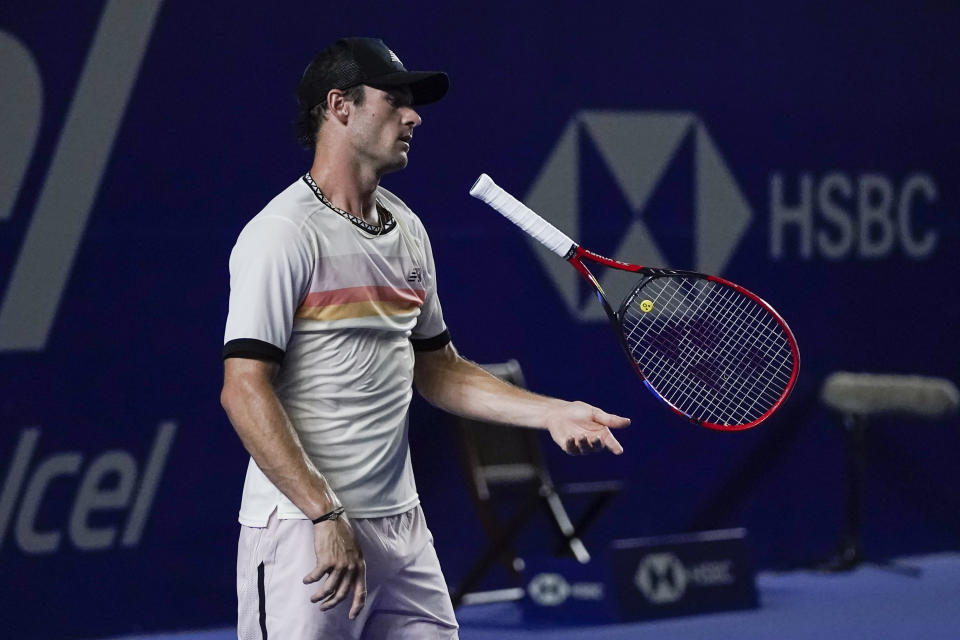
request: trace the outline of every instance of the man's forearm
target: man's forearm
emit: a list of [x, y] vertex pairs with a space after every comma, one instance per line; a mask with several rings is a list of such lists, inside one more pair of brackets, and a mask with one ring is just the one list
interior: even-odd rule
[[238, 372], [233, 375], [228, 371], [221, 396], [221, 402], [246, 449], [270, 481], [306, 515], [312, 519], [329, 512], [337, 505], [336, 497], [324, 478], [307, 456], [288, 417], [268, 380]]
[[631, 423], [629, 419], [614, 415], [582, 402], [572, 402], [539, 395], [503, 382], [476, 365], [461, 358], [452, 344], [447, 344], [442, 350], [418, 354], [415, 366], [415, 381], [419, 392], [430, 402], [441, 409], [467, 417], [492, 422], [547, 429], [556, 444], [569, 454], [593, 453], [605, 449], [618, 455], [624, 450], [609, 428], [622, 428]]
[[447, 351], [427, 356], [429, 363], [421, 359], [416, 371], [417, 388], [421, 395], [432, 404], [446, 411], [470, 418], [519, 426], [546, 428], [544, 417], [550, 410], [567, 403], [563, 400], [539, 395], [500, 380], [477, 365], [460, 357], [451, 344]]

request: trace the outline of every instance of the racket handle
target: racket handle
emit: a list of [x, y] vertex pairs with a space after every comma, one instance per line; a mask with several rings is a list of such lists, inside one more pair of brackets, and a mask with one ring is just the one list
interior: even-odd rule
[[510, 194], [497, 185], [485, 172], [479, 177], [470, 190], [470, 195], [479, 199], [495, 209], [549, 249], [561, 257], [566, 257], [571, 248], [575, 245], [574, 241]]

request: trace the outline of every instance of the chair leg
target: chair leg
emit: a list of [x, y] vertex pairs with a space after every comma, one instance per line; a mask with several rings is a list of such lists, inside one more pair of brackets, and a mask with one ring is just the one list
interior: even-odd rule
[[864, 417], [846, 414], [843, 418], [845, 445], [845, 477], [843, 527], [836, 554], [818, 568], [832, 572], [851, 571], [863, 562], [862, 543], [863, 503], [863, 488], [866, 465], [866, 440], [867, 422]]
[[[498, 540], [502, 533], [503, 527], [490, 501], [477, 500], [476, 504], [481, 523], [489, 541]], [[500, 555], [497, 559], [507, 570], [515, 582], [520, 582], [520, 569], [524, 560], [520, 559], [509, 539], [503, 545]]]
[[452, 591], [451, 596], [454, 608], [458, 607], [462, 602], [465, 595], [473, 590], [479, 584], [490, 568], [495, 563], [509, 546], [510, 541], [514, 539], [533, 514], [536, 503], [541, 499], [539, 493], [533, 492], [528, 500], [523, 503], [513, 517], [500, 531], [499, 535], [488, 544], [480, 558], [476, 561], [457, 587]]
[[578, 535], [581, 531], [585, 531], [604, 510], [618, 492], [605, 492], [596, 497], [587, 508], [575, 524], [575, 531]]
[[[604, 492], [597, 495], [590, 503], [577, 520], [573, 523], [573, 527], [569, 537], [578, 540], [605, 508], [610, 501], [616, 494], [616, 492]], [[572, 554], [577, 557], [573, 549], [571, 549], [566, 538], [555, 548], [555, 555]], [[586, 558], [589, 560], [589, 553]]]
[[578, 531], [571, 521], [555, 489], [545, 484], [541, 489], [541, 496], [559, 535], [563, 539], [562, 548], [563, 553], [570, 553], [581, 565], [590, 562], [590, 555], [585, 546], [578, 536]]

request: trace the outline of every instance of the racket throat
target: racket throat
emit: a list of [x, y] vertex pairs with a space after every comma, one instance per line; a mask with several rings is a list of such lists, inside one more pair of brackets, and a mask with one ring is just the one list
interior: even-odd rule
[[603, 307], [610, 321], [615, 325], [619, 326], [619, 318], [617, 314], [610, 305], [606, 298], [606, 293], [599, 281], [583, 263], [580, 259], [580, 255], [584, 250], [574, 244], [569, 253], [568, 261], [580, 274], [584, 278], [589, 282], [597, 299]]
[[569, 261], [577, 270], [580, 274], [590, 282], [594, 289], [595, 296], [603, 308], [611, 327], [617, 335], [620, 344], [633, 369], [645, 383], [645, 377], [633, 357], [623, 334], [621, 312], [615, 311], [608, 301], [604, 290], [597, 279], [579, 259], [581, 252], [586, 251], [581, 248], [577, 247], [579, 251], [574, 253]]

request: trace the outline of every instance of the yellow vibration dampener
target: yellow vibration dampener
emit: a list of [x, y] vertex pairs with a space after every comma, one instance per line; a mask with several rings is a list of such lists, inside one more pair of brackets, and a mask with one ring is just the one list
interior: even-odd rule
[[650, 312], [653, 308], [653, 303], [650, 299], [645, 299], [639, 305], [641, 310], [645, 313]]

